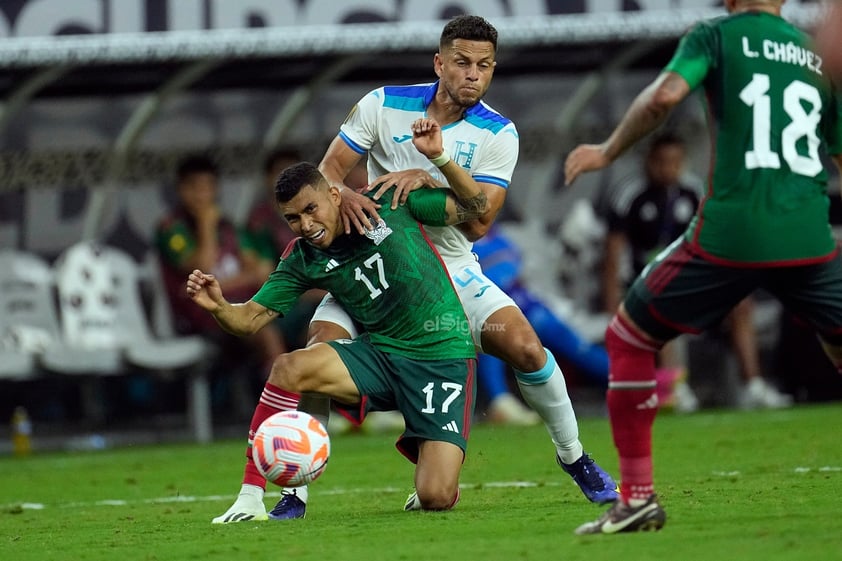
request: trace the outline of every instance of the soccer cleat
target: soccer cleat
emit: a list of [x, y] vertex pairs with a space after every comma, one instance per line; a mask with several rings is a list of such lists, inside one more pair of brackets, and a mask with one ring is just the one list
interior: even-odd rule
[[779, 392], [776, 388], [761, 378], [755, 377], [745, 385], [740, 398], [740, 406], [744, 409], [777, 409], [791, 407], [793, 403], [793, 399], [790, 395]]
[[268, 518], [275, 520], [280, 520], [304, 518], [306, 511], [306, 503], [301, 500], [297, 495], [296, 490], [292, 488], [291, 492], [283, 489], [281, 499], [269, 513]]
[[[424, 510], [415, 490], [406, 499], [404, 507], [404, 511], [409, 511]], [[459, 503], [461, 496], [461, 490], [457, 489], [456, 496], [452, 503], [447, 509], [450, 509], [454, 507]]]
[[265, 507], [260, 497], [246, 493], [240, 493], [234, 504], [223, 514], [212, 519], [212, 524], [225, 524], [250, 521], [266, 521], [268, 518]]
[[563, 470], [570, 475], [586, 497], [592, 502], [600, 504], [606, 504], [616, 501], [619, 497], [619, 489], [612, 477], [594, 462], [587, 453], [583, 452], [582, 456], [571, 464], [565, 464], [557, 454], [556, 460]]
[[413, 491], [407, 498], [404, 506], [404, 510], [407, 511], [421, 510], [422, 507], [419, 498], [418, 500], [417, 492]]
[[583, 524], [575, 530], [575, 534], [581, 535], [594, 534], [610, 534], [624, 532], [653, 531], [660, 530], [666, 523], [666, 513], [658, 502], [656, 494], [651, 494], [645, 504], [638, 507], [632, 507], [620, 500], [616, 501], [612, 507], [597, 520]]

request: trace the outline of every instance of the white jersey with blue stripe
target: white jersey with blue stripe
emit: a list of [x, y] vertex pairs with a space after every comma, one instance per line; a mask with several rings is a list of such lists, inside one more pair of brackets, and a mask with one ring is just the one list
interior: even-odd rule
[[[411, 123], [426, 115], [426, 110], [436, 94], [437, 83], [382, 87], [370, 92], [359, 101], [340, 128], [340, 136], [350, 148], [361, 154], [368, 153], [368, 176], [370, 180], [390, 172], [421, 168], [429, 172], [436, 179], [446, 185], [443, 173], [412, 145]], [[456, 163], [468, 171], [475, 181], [497, 185], [504, 189], [508, 188], [518, 156], [519, 140], [515, 124], [481, 101], [466, 110], [463, 119], [442, 127], [443, 145]], [[445, 260], [453, 261], [470, 256], [472, 245], [456, 227], [426, 227], [431, 239]]]

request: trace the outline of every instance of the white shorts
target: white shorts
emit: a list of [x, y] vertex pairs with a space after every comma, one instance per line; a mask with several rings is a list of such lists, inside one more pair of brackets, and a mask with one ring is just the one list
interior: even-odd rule
[[[482, 332], [497, 329], [503, 330], [506, 326], [486, 325], [487, 319], [494, 313], [503, 308], [517, 305], [511, 298], [484, 275], [478, 262], [473, 259], [467, 259], [454, 263], [446, 263], [454, 287], [460, 299], [469, 322], [473, 339], [478, 352], [482, 352], [481, 339]], [[328, 292], [315, 311], [311, 321], [325, 321], [341, 326], [354, 338], [360, 334], [352, 319]]]

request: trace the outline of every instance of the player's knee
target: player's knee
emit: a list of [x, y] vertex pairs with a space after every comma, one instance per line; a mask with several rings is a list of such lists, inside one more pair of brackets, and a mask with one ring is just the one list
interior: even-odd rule
[[654, 377], [655, 360], [656, 354], [663, 345], [646, 339], [618, 316], [615, 316], [609, 324], [605, 333], [605, 346], [611, 366], [610, 378], [612, 381], [623, 380], [627, 381], [641, 377], [646, 379]]
[[304, 371], [304, 363], [299, 353], [293, 352], [280, 355], [274, 361], [269, 378], [269, 382], [283, 389], [297, 393], [312, 391], [307, 386], [307, 378]]
[[518, 371], [525, 372], [535, 372], [543, 368], [547, 361], [547, 353], [540, 340], [532, 332], [531, 336], [523, 336], [515, 337], [511, 348], [513, 352], [511, 366]]
[[458, 485], [453, 485], [442, 482], [431, 481], [417, 486], [416, 490], [419, 501], [423, 510], [435, 510], [433, 511], [447, 510], [453, 507], [456, 502], [458, 495]]

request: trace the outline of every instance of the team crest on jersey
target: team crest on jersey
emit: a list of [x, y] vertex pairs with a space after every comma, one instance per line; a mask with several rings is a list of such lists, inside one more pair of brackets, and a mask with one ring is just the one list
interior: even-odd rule
[[366, 230], [365, 235], [367, 237], [373, 241], [375, 245], [379, 245], [393, 232], [391, 228], [387, 226], [384, 220], [380, 219], [376, 225], [371, 230]]

